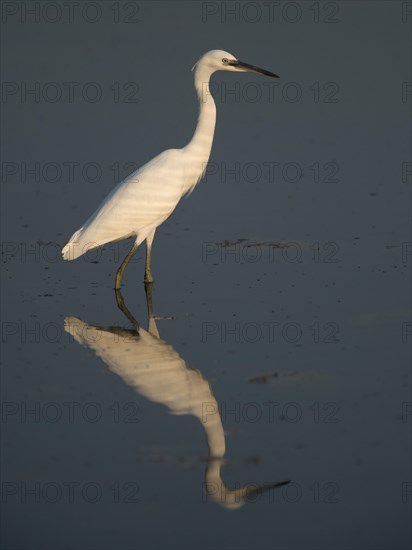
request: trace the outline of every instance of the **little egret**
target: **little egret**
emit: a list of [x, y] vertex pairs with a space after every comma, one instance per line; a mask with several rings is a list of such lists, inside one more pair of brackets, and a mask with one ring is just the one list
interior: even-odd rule
[[116, 290], [121, 287], [124, 270], [140, 244], [146, 239], [146, 257], [145, 282], [152, 282], [151, 263], [151, 252], [155, 231], [171, 214], [183, 196], [190, 193], [204, 174], [211, 150], [216, 120], [216, 106], [209, 89], [210, 76], [217, 71], [253, 72], [272, 77], [279, 77], [268, 71], [240, 61], [231, 54], [221, 50], [212, 50], [203, 55], [193, 68], [195, 85], [200, 105], [198, 123], [191, 141], [182, 149], [170, 149], [163, 152], [119, 183], [82, 227], [74, 233], [62, 250], [64, 260], [73, 260], [81, 256], [89, 250], [107, 243], [134, 237], [134, 244], [116, 273], [115, 284]]

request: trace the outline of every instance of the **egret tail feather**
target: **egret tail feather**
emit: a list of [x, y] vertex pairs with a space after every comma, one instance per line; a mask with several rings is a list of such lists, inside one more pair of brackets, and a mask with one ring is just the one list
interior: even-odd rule
[[71, 238], [67, 244], [63, 247], [62, 252], [63, 259], [70, 261], [77, 259], [88, 251], [93, 249], [105, 243], [97, 242], [85, 242], [88, 240], [84, 238], [84, 234], [83, 227], [73, 234]]

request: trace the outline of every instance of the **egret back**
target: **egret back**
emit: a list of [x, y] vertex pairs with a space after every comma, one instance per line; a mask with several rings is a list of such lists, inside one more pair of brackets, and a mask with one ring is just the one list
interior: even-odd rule
[[175, 208], [180, 199], [187, 191], [190, 186], [187, 177], [182, 150], [178, 149], [170, 149], [162, 153], [123, 180], [106, 198], [95, 212], [85, 223], [82, 227], [73, 234], [70, 240], [62, 250], [63, 258], [67, 260], [74, 260], [89, 250], [106, 243], [134, 236], [141, 242], [146, 238], [148, 234], [165, 220]]

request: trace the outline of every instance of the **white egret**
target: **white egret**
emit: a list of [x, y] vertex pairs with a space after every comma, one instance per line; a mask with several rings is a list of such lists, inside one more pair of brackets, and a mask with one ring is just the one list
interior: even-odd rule
[[163, 152], [119, 183], [82, 227], [74, 233], [62, 250], [64, 260], [74, 260], [89, 250], [107, 243], [133, 237], [135, 242], [116, 273], [115, 288], [120, 289], [125, 268], [141, 243], [146, 240], [146, 257], [145, 282], [152, 282], [151, 263], [151, 250], [156, 228], [168, 218], [184, 195], [191, 192], [203, 175], [210, 155], [213, 140], [216, 118], [216, 105], [209, 91], [210, 76], [217, 71], [253, 72], [272, 77], [278, 76], [268, 71], [240, 61], [231, 54], [221, 50], [212, 50], [203, 55], [193, 68], [195, 85], [200, 105], [198, 123], [191, 141], [182, 149], [170, 149]]

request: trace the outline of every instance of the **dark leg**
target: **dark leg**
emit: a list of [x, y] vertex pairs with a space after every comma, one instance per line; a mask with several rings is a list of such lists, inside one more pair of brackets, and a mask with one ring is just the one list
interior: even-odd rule
[[149, 319], [153, 317], [152, 298], [152, 293], [153, 283], [151, 282], [145, 282], [144, 284], [146, 296], [147, 309], [148, 317]]
[[153, 232], [149, 234], [147, 238], [146, 239], [146, 262], [145, 275], [144, 282], [147, 283], [153, 283], [153, 277], [151, 271], [151, 254], [152, 244], [154, 237], [155, 233], [154, 229]]
[[127, 265], [132, 257], [135, 253], [138, 247], [139, 246], [135, 243], [134, 243], [131, 249], [125, 258], [123, 262], [117, 271], [115, 281], [115, 289], [120, 289], [121, 287], [123, 276], [124, 271]]

